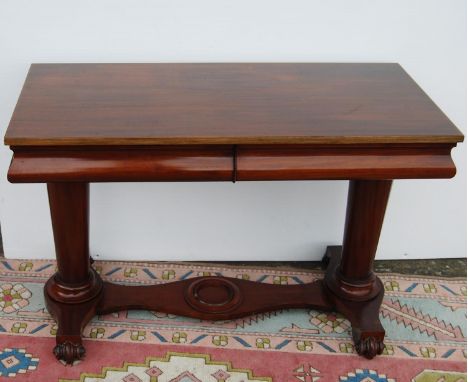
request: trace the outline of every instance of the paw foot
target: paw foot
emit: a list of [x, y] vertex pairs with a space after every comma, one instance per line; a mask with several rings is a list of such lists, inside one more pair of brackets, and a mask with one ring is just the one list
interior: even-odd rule
[[360, 338], [356, 343], [355, 347], [358, 354], [367, 358], [371, 359], [378, 355], [382, 354], [384, 349], [384, 345], [383, 340], [370, 336], [371, 337]]
[[71, 365], [80, 360], [84, 357], [85, 353], [85, 349], [81, 343], [74, 343], [67, 341], [60, 344], [57, 344], [54, 349], [53, 352], [57, 359]]

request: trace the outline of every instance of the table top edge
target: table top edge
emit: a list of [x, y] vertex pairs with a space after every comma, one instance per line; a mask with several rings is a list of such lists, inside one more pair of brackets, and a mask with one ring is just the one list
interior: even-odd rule
[[293, 136], [289, 137], [266, 136], [252, 137], [162, 137], [110, 138], [83, 137], [71, 138], [53, 138], [43, 139], [22, 137], [24, 138], [10, 137], [5, 134], [4, 144], [8, 146], [115, 146], [129, 145], [131, 146], [152, 145], [229, 145], [287, 145], [316, 144], [327, 145], [378, 144], [418, 144], [422, 143], [429, 144], [456, 144], [464, 141], [464, 135], [460, 133], [459, 135], [415, 136], [352, 136], [348, 137], [338, 136], [334, 137], [326, 136], [298, 137]]

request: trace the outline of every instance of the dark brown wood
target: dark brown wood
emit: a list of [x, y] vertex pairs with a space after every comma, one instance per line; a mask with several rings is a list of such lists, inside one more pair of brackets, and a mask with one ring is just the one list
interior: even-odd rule
[[[383, 338], [385, 333], [379, 321], [378, 314], [383, 295], [383, 290], [380, 280], [375, 281], [379, 284], [379, 293], [367, 300], [356, 301], [352, 299], [344, 299], [331, 291], [321, 280], [299, 285], [284, 285], [266, 284], [233, 278], [214, 276], [200, 277], [179, 281], [154, 285], [142, 286], [120, 285], [102, 281], [93, 270], [92, 277], [101, 288], [88, 298], [77, 301], [54, 298], [51, 292], [57, 283], [57, 278], [51, 278], [45, 286], [47, 307], [58, 321], [57, 344], [54, 352], [58, 359], [70, 364], [84, 357], [85, 353], [81, 338], [81, 332], [93, 315], [104, 314], [127, 309], [144, 309], [163, 312], [206, 320], [226, 320], [278, 309], [302, 308], [339, 311], [349, 319], [352, 325], [354, 339], [357, 351], [368, 358], [372, 358], [383, 351]], [[341, 257], [341, 247], [328, 247], [326, 255], [329, 262], [325, 281], [334, 276], [339, 266]]]
[[455, 143], [464, 139], [461, 133], [398, 64], [372, 63], [241, 63], [237, 64], [36, 64], [32, 65], [5, 137], [5, 144], [15, 146], [102, 145], [269, 144], [444, 143]]
[[96, 314], [96, 306], [102, 293], [102, 282], [99, 277], [90, 267], [88, 236], [89, 185], [85, 183], [48, 183], [48, 190], [58, 269], [57, 273], [49, 279], [44, 288], [46, 306], [58, 323], [58, 327], [56, 339], [57, 344], [53, 351], [57, 358], [67, 363], [71, 363], [82, 358], [85, 352], [81, 339], [81, 333], [85, 325]]
[[358, 353], [370, 358], [382, 353], [384, 347], [383, 342], [385, 332], [379, 320], [379, 309], [384, 293], [383, 284], [373, 272], [373, 261], [375, 256], [392, 183], [392, 180], [352, 180], [349, 184], [348, 200], [342, 254], [339, 248], [329, 248], [326, 255], [330, 262], [325, 279], [325, 284], [329, 293], [327, 295], [333, 301], [333, 305], [351, 321], [354, 339]]
[[8, 173], [8, 179], [12, 182], [104, 182], [149, 181], [229, 181], [233, 179], [232, 147], [226, 146], [208, 146], [170, 147], [155, 147], [123, 148], [112, 150], [104, 148], [93, 148], [61, 150], [46, 149], [20, 150], [16, 151]]
[[[32, 66], [5, 137], [14, 152], [8, 175], [10, 182], [47, 182], [57, 259], [58, 271], [44, 287], [47, 308], [58, 322], [56, 358], [71, 364], [85, 355], [80, 333], [92, 316], [124, 309], [150, 309], [204, 319], [227, 319], [274, 309], [295, 308], [335, 309], [350, 319], [357, 352], [369, 358], [382, 352], [385, 332], [379, 321], [379, 309], [383, 296], [383, 285], [371, 271], [392, 181], [407, 178], [451, 178], [457, 171], [449, 153], [464, 137], [398, 64], [41, 64]], [[308, 180], [315, 179], [350, 179], [350, 185], [343, 247], [329, 247], [325, 258], [329, 263], [324, 281], [292, 286], [270, 285], [223, 277], [207, 277], [149, 286], [123, 286], [104, 282], [90, 266], [88, 243], [89, 182], [134, 181], [207, 181]]]
[[[364, 281], [372, 276], [372, 272], [373, 260], [376, 252], [389, 196], [392, 184], [392, 180], [360, 180], [360, 181], [349, 181], [348, 201], [343, 242], [343, 250], [340, 271], [342, 278], [359, 281]], [[359, 262], [355, 261], [359, 258]]]
[[49, 198], [50, 209], [57, 259], [58, 275], [64, 283], [73, 285], [80, 284], [87, 280], [89, 276], [89, 187], [87, 183], [49, 183], [47, 186]]
[[[340, 266], [341, 256], [341, 247], [337, 246], [326, 247], [328, 248], [324, 257], [328, 265], [325, 277], [325, 292], [334, 309], [342, 314], [350, 321], [352, 328], [353, 339], [357, 353], [370, 359], [383, 352], [385, 331], [381, 324], [379, 317], [379, 310], [384, 294], [384, 289], [382, 283], [378, 277], [375, 278], [375, 282], [377, 293], [368, 299], [355, 299], [353, 295], [349, 295], [345, 297], [336, 293], [328, 288], [329, 281], [334, 279]], [[359, 262], [358, 258], [355, 262]]]
[[453, 145], [449, 144], [433, 146], [425, 144], [414, 145], [378, 145], [368, 146], [356, 145], [334, 146], [317, 145], [271, 146], [215, 146], [163, 146], [141, 147], [132, 146], [113, 148], [103, 147], [35, 148], [14, 147], [15, 153], [7, 175], [10, 182], [70, 182], [183, 181], [227, 181], [235, 179], [240, 181], [261, 180], [307, 180], [330, 179], [449, 178], [455, 175], [456, 169], [450, 155]]
[[455, 175], [456, 169], [450, 155], [453, 145], [405, 145], [388, 144], [384, 145], [299, 145], [289, 146], [285, 145], [277, 146], [265, 145], [239, 146], [237, 150], [237, 169], [236, 178], [240, 181], [271, 180], [315, 180], [360, 179], [449, 178]]
[[85, 349], [82, 340], [82, 332], [87, 323], [97, 314], [97, 305], [100, 300], [102, 293], [102, 282], [97, 274], [94, 279], [98, 288], [94, 288], [90, 283], [89, 291], [95, 291], [94, 296], [91, 292], [87, 294], [92, 297], [78, 301], [66, 302], [57, 300], [53, 292], [55, 285], [59, 283], [55, 277], [51, 278], [47, 283], [45, 289], [45, 300], [47, 308], [57, 322], [58, 327], [56, 335], [56, 345], [53, 350], [53, 352], [57, 359], [67, 364], [72, 364], [84, 358], [85, 354]]
[[[324, 310], [330, 310], [332, 306], [323, 292], [322, 281], [301, 285], [282, 285], [266, 284], [227, 277], [207, 276], [163, 284], [147, 286], [132, 286], [104, 283], [104, 294], [97, 308], [98, 314], [105, 314], [126, 309], [143, 309], [155, 311], [161, 311], [178, 315], [208, 320], [220, 320], [231, 319], [272, 310], [294, 308], [312, 308]], [[198, 286], [198, 293], [193, 292]]]
[[328, 287], [337, 295], [345, 299], [360, 300], [368, 300], [379, 294], [381, 285], [377, 282], [376, 277], [372, 270], [374, 257], [376, 252], [392, 182], [391, 180], [351, 180], [349, 184], [348, 200], [343, 245], [343, 251], [340, 266], [332, 276], [326, 279]]

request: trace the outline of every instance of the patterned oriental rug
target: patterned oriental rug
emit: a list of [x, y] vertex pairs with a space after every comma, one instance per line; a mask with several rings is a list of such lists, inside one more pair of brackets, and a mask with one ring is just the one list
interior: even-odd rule
[[[370, 361], [356, 355], [350, 336], [350, 323], [339, 315], [308, 310], [283, 310], [224, 322], [210, 322], [147, 311], [126, 311], [94, 318], [85, 330], [87, 357], [78, 365], [67, 367], [56, 361], [52, 354], [56, 325], [45, 309], [42, 290], [44, 282], [55, 272], [55, 263], [51, 261], [2, 260], [0, 264], [0, 381], [71, 382], [257, 382], [261, 381], [290, 382], [337, 381], [358, 382], [454, 382], [466, 381], [466, 281], [462, 279], [417, 277], [389, 274], [380, 274], [387, 292], [381, 309], [381, 319], [387, 334], [384, 354]], [[323, 277], [321, 272], [276, 269], [244, 268], [176, 263], [146, 263], [98, 262], [94, 266], [104, 279], [119, 283], [145, 284], [169, 282], [204, 275], [221, 275], [248, 279], [266, 283], [301, 284]]]

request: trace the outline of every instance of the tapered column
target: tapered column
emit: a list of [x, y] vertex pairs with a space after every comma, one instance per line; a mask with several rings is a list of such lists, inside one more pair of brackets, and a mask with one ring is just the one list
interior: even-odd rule
[[349, 184], [348, 200], [341, 263], [337, 271], [337, 277], [341, 282], [340, 293], [356, 299], [363, 299], [370, 298], [377, 293], [375, 276], [373, 272], [373, 263], [377, 248], [392, 183], [392, 180], [352, 180]]
[[384, 294], [384, 290], [381, 280], [373, 273], [373, 264], [392, 182], [391, 180], [352, 180], [349, 186], [348, 198], [343, 247], [328, 247], [325, 259], [329, 263], [324, 282], [326, 286], [327, 294], [335, 309], [347, 317], [351, 323], [355, 348], [358, 353], [368, 358], [372, 358], [383, 352], [385, 331], [379, 320], [379, 310]]
[[48, 191], [52, 224], [56, 253], [58, 272], [58, 276], [61, 282], [68, 284], [78, 284], [87, 283], [89, 276], [89, 183], [48, 183], [47, 187]]
[[82, 329], [95, 313], [102, 289], [102, 282], [97, 274], [90, 268], [88, 223], [89, 213], [89, 185], [85, 183], [48, 183], [48, 191], [58, 270], [56, 274], [49, 279], [44, 289], [47, 308], [57, 321], [58, 327], [56, 340], [58, 345], [53, 350], [57, 358], [67, 363], [72, 363], [82, 358], [85, 353], [81, 338]]

